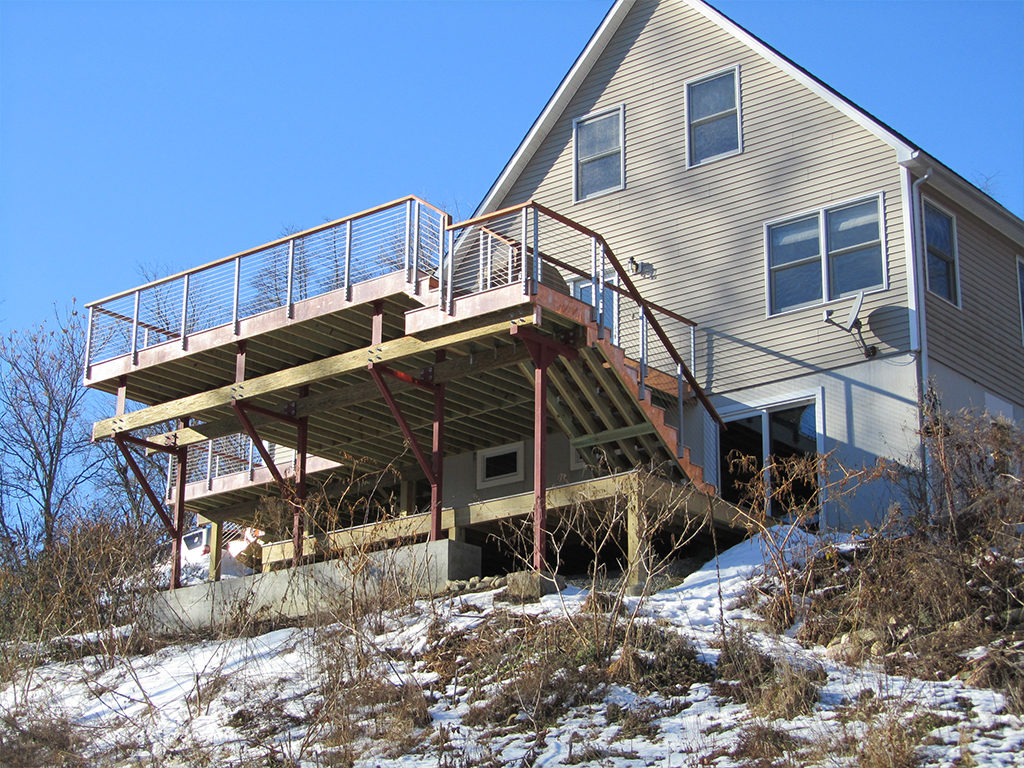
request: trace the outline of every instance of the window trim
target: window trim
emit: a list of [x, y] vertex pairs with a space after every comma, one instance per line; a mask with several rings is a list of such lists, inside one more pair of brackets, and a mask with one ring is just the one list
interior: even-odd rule
[[[704, 75], [689, 79], [683, 83], [684, 105], [685, 151], [686, 165], [687, 169], [695, 168], [743, 153], [744, 149], [741, 89], [741, 67], [738, 63]], [[734, 110], [736, 114], [737, 138], [737, 145], [736, 149], [721, 153], [695, 162], [692, 158], [692, 137], [690, 115], [690, 87], [714, 79], [730, 72], [734, 75]], [[712, 119], [708, 117], [701, 120], [705, 121]], [[718, 117], [726, 113], [718, 113]]]
[[[504, 485], [522, 481], [525, 477], [523, 456], [524, 448], [524, 441], [516, 442], [479, 450], [476, 453], [476, 488], [481, 489]], [[507, 453], [515, 453], [517, 460], [517, 468], [516, 472], [489, 478], [485, 476], [487, 458]]]
[[[961, 280], [959, 266], [958, 232], [956, 216], [951, 210], [927, 197], [921, 197], [921, 224], [923, 251], [922, 257], [925, 274], [924, 279], [926, 291], [937, 298], [958, 309], [962, 309]], [[950, 219], [952, 242], [953, 275], [955, 282], [955, 301], [931, 289], [928, 268], [927, 219], [925, 205], [930, 206]]]
[[[625, 123], [624, 119], [625, 103], [615, 106], [601, 109], [573, 119], [572, 126], [572, 153], [573, 157], [572, 168], [572, 182], [573, 204], [587, 201], [622, 190], [626, 188], [625, 175]], [[579, 174], [580, 160], [578, 152], [578, 130], [580, 124], [615, 113], [619, 114], [619, 146], [618, 150], [620, 159], [619, 167], [620, 173], [620, 181], [618, 186], [606, 188], [585, 197], [580, 196], [579, 181]], [[602, 155], [596, 155], [588, 160], [609, 156], [614, 153], [608, 152]]]
[[1018, 283], [1018, 308], [1020, 313], [1021, 337], [1021, 342], [1024, 346], [1024, 256], [1016, 255], [1016, 267]]
[[[767, 221], [763, 225], [765, 307], [765, 318], [774, 318], [809, 309], [824, 307], [847, 300], [861, 291], [867, 296], [887, 291], [889, 287], [888, 239], [886, 235], [886, 211], [884, 190], [874, 192], [854, 197]], [[831, 297], [828, 266], [830, 253], [828, 249], [827, 230], [827, 213], [866, 202], [877, 200], [879, 216], [879, 242], [881, 254], [882, 280], [881, 285], [852, 292], [841, 296]], [[822, 293], [820, 299], [777, 311], [773, 310], [771, 251], [771, 231], [773, 227], [811, 218], [816, 216], [818, 223], [819, 251], [818, 255]]]

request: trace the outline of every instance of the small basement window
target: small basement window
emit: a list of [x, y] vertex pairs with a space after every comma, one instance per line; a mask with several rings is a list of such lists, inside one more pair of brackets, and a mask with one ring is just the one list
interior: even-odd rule
[[519, 442], [477, 451], [476, 457], [477, 488], [486, 488], [524, 480], [523, 453], [523, 442]]

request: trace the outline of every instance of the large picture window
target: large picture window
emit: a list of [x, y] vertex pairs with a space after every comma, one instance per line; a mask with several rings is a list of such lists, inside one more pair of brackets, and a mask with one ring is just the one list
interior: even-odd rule
[[955, 224], [953, 216], [925, 200], [924, 204], [927, 286], [929, 291], [959, 306], [959, 294]]
[[686, 97], [688, 164], [692, 166], [740, 152], [742, 148], [742, 140], [739, 89], [739, 67], [728, 70], [686, 84]]
[[624, 188], [624, 107], [620, 107], [579, 118], [574, 121], [574, 200], [578, 202], [602, 194]]
[[885, 288], [885, 262], [881, 234], [881, 197], [831, 207], [790, 220], [767, 225], [769, 313], [774, 314], [801, 307], [841, 298], [861, 291]]

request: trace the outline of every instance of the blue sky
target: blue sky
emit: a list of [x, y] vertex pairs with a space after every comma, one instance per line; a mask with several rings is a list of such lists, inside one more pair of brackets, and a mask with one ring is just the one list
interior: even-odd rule
[[[463, 217], [472, 212], [610, 6], [610, 0], [535, 2], [0, 2], [0, 329], [24, 327], [47, 318], [53, 305], [94, 300], [141, 283], [140, 271], [171, 273], [271, 240], [287, 229], [304, 228], [413, 192]], [[1018, 216], [1024, 212], [1024, 0], [958, 2], [887, 0], [717, 0], [721, 10], [991, 194]]]

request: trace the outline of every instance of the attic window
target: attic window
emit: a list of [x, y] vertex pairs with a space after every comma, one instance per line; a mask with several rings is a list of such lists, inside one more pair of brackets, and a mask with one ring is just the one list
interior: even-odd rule
[[624, 188], [624, 158], [623, 147], [624, 125], [624, 106], [574, 119], [574, 201], [577, 202], [609, 192]]
[[736, 154], [742, 151], [742, 140], [740, 119], [739, 70], [738, 66], [727, 71], [714, 74], [691, 82], [686, 85], [686, 95], [688, 154], [688, 166], [695, 166], [711, 160]]

